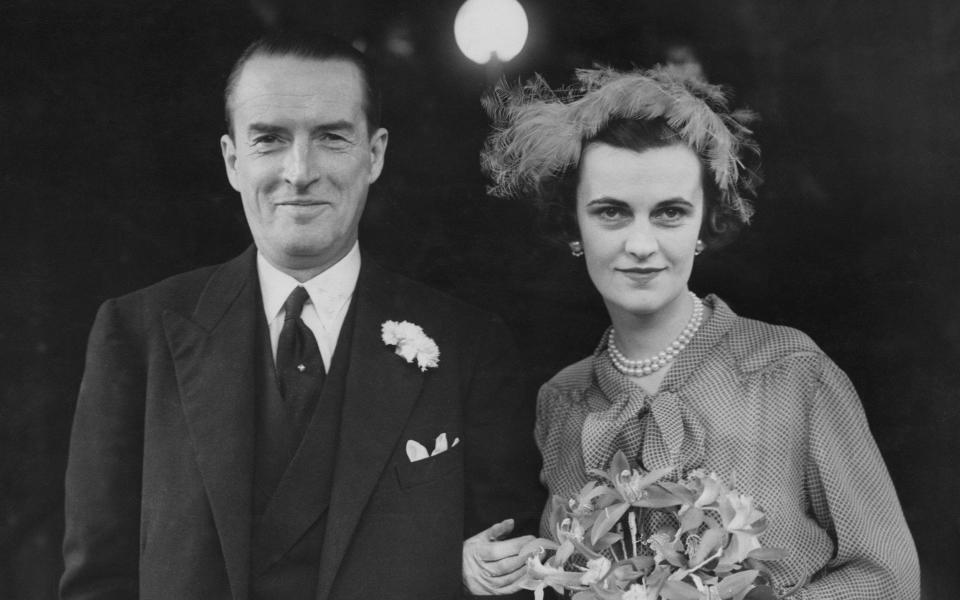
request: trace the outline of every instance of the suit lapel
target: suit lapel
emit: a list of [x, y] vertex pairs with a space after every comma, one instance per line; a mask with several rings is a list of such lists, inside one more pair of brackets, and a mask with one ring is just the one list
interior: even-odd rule
[[163, 322], [174, 363], [185, 417], [196, 451], [198, 464], [220, 540], [233, 597], [244, 598], [248, 596], [252, 505], [251, 501], [254, 430], [254, 348], [259, 305], [255, 261], [255, 250], [252, 246], [243, 255], [225, 264], [212, 275], [190, 318], [173, 312], [164, 313]]
[[416, 366], [408, 363], [394, 353], [394, 348], [386, 346], [381, 337], [381, 326], [384, 321], [414, 318], [400, 306], [391, 275], [365, 260], [357, 288], [357, 308], [342, 412], [341, 429], [321, 560], [317, 599], [328, 598], [336, 574], [365, 506], [377, 483], [384, 475], [384, 471], [419, 395], [423, 382], [423, 375]]

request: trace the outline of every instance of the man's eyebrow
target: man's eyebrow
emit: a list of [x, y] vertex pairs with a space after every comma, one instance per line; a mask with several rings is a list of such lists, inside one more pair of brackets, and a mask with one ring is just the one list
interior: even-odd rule
[[313, 131], [329, 131], [333, 130], [340, 131], [352, 131], [356, 130], [356, 126], [354, 122], [347, 120], [338, 120], [320, 124], [313, 127]]
[[[312, 131], [316, 132], [329, 131], [345, 131], [352, 132], [357, 129], [356, 124], [349, 120], [343, 120], [339, 120], [322, 123], [313, 127]], [[283, 126], [259, 122], [253, 122], [247, 127], [247, 131], [254, 134], [265, 133], [279, 133], [287, 130]]]
[[247, 129], [248, 133], [278, 133], [284, 131], [284, 128], [279, 126], [265, 123], [254, 122], [249, 125]]

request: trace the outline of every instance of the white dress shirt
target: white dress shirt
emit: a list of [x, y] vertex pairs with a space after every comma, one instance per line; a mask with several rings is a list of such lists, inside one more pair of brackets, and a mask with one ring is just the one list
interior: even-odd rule
[[304, 305], [301, 318], [315, 336], [326, 368], [329, 373], [331, 361], [337, 342], [359, 275], [361, 259], [358, 243], [355, 243], [351, 250], [340, 260], [325, 271], [302, 283], [271, 265], [260, 252], [257, 256], [257, 267], [264, 309], [269, 329], [273, 356], [276, 360], [277, 347], [285, 316], [283, 306], [290, 293], [298, 286], [302, 285], [308, 293], [309, 299]]

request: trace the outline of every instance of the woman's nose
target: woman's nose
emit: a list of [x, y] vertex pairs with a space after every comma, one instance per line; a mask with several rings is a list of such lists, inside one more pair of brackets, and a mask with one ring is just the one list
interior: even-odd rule
[[655, 233], [652, 228], [645, 224], [636, 224], [627, 232], [627, 236], [624, 242], [624, 250], [638, 259], [645, 259], [654, 254], [658, 248], [658, 242]]
[[306, 188], [319, 177], [319, 167], [317, 158], [309, 143], [297, 141], [290, 147], [284, 162], [284, 178], [287, 183], [299, 189]]

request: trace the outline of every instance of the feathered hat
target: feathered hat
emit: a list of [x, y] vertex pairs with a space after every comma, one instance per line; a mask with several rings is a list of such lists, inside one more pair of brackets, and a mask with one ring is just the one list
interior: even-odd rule
[[501, 82], [482, 102], [493, 123], [493, 131], [487, 139], [481, 154], [481, 165], [493, 182], [487, 192], [500, 197], [525, 197], [536, 194], [542, 182], [578, 165], [584, 141], [589, 140], [614, 119], [663, 119], [689, 147], [701, 156], [712, 173], [721, 195], [720, 201], [746, 224], [753, 212], [748, 196], [756, 185], [758, 175], [744, 167], [740, 157], [745, 150], [759, 152], [746, 124], [756, 117], [750, 110], [730, 111], [724, 89], [670, 67], [621, 72], [605, 67], [576, 70], [576, 85], [554, 91], [539, 74], [518, 88], [510, 88]]

